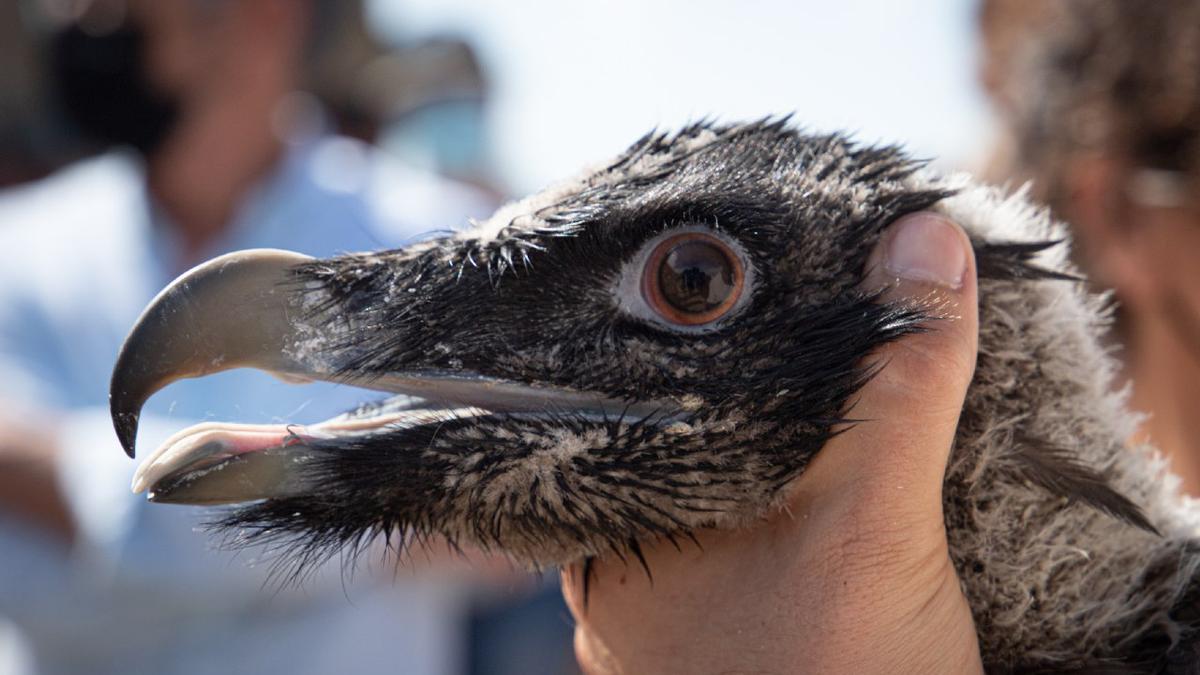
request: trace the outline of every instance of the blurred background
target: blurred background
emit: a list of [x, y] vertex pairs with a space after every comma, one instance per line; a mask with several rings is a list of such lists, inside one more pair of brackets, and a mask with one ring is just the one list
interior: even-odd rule
[[[482, 176], [519, 195], [612, 154], [654, 126], [669, 127], [705, 117], [734, 120], [794, 111], [797, 122], [814, 129], [855, 131], [863, 141], [901, 139], [917, 153], [955, 167], [976, 159], [987, 145], [988, 107], [976, 79], [975, 3], [968, 0], [931, 0], [909, 8], [878, 0], [849, 0], [842, 3], [758, 1], [742, 3], [619, 0], [602, 5], [576, 5], [537, 0], [498, 4], [468, 0], [365, 0], [363, 30], [324, 65], [322, 86], [374, 126], [380, 142], [409, 161], [456, 173]], [[5, 4], [0, 130], [6, 156], [46, 168], [70, 153], [60, 114], [53, 114], [36, 50], [44, 26], [30, 5], [44, 4], [69, 14], [78, 0], [14, 1]]]
[[[125, 489], [134, 465], [119, 453], [105, 414], [106, 378], [120, 340], [145, 302], [178, 272], [223, 250], [276, 245], [319, 255], [408, 243], [488, 214], [497, 204], [608, 158], [653, 127], [669, 128], [702, 118], [733, 121], [792, 112], [794, 122], [810, 130], [849, 130], [862, 142], [898, 141], [942, 169], [974, 169], [1001, 183], [1037, 178], [1034, 194], [1082, 227], [1082, 262], [1124, 302], [1117, 333], [1138, 405], [1159, 414], [1143, 433], [1162, 444], [1193, 494], [1200, 482], [1194, 402], [1200, 399], [1200, 279], [1173, 274], [1195, 248], [1200, 37], [1171, 27], [1200, 24], [1195, 1], [1171, 0], [1144, 12], [1122, 0], [929, 0], [919, 4], [869, 0], [808, 0], [559, 2], [550, 0], [5, 0], [0, 11], [0, 673], [239, 673], [244, 672], [573, 673], [571, 619], [558, 596], [555, 574], [534, 578], [501, 562], [430, 555], [398, 575], [377, 562], [346, 581], [335, 564], [300, 589], [272, 589], [258, 555], [216, 551], [191, 510], [151, 507]], [[176, 384], [159, 396], [143, 427], [142, 448], [195, 420], [314, 421], [370, 397], [362, 392], [296, 388], [236, 373]], [[1120, 125], [1095, 122], [1138, 117], [1111, 101], [1148, 105], [1171, 98], [1165, 113]], [[1174, 80], [1160, 77], [1173, 57], [1187, 65]], [[1075, 137], [1071, 129], [1101, 129], [1077, 142], [1048, 142]], [[1083, 207], [1129, 194], [1109, 210]], [[1159, 52], [1131, 48], [1162, 40]], [[1126, 224], [1165, 221], [1150, 231]]]

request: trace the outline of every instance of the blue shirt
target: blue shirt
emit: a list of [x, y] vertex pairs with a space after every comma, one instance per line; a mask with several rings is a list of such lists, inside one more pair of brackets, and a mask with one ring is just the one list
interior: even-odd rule
[[[107, 414], [107, 389], [113, 363], [124, 336], [148, 301], [175, 276], [197, 262], [231, 250], [261, 247], [286, 248], [317, 257], [394, 246], [465, 224], [468, 216], [485, 216], [491, 205], [474, 192], [390, 161], [356, 141], [330, 137], [292, 146], [273, 175], [249, 191], [226, 232], [199, 259], [181, 260], [175, 233], [147, 196], [140, 164], [129, 155], [111, 154], [75, 165], [37, 184], [0, 193], [0, 409], [55, 428], [61, 444], [61, 486], [80, 529], [71, 550], [0, 512], [0, 612], [20, 626], [42, 673], [321, 673], [344, 672], [446, 673], [458, 671], [460, 583], [432, 574], [360, 574], [358, 583], [343, 585], [338, 560], [302, 588], [275, 592], [269, 581], [269, 551], [222, 552], [198, 526], [206, 514], [200, 509], [149, 504], [128, 490], [135, 463], [121, 453]], [[138, 447], [142, 457], [179, 428], [207, 419], [235, 422], [316, 422], [378, 395], [331, 384], [287, 385], [257, 371], [239, 370], [173, 384], [148, 401]]]

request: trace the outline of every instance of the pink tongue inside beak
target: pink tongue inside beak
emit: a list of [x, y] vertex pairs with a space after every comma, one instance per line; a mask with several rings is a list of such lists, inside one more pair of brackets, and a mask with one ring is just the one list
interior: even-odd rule
[[288, 468], [308, 458], [306, 441], [313, 439], [306, 428], [295, 425], [240, 425], [211, 423], [196, 426], [175, 435], [139, 467], [132, 485], [135, 492], [149, 491], [151, 501], [216, 504], [248, 501], [282, 495], [291, 492], [297, 483]]
[[233, 433], [227, 435], [224, 441], [225, 451], [229, 456], [233, 456], [293, 444], [299, 440], [290, 433], [271, 432], [255, 432]]
[[308, 430], [298, 425], [256, 425], [205, 423], [184, 430], [171, 437], [155, 452], [144, 460], [135, 474], [132, 488], [134, 492], [144, 492], [163, 479], [184, 470], [200, 470], [231, 458], [297, 444], [300, 434], [305, 434]]
[[482, 409], [460, 408], [451, 411], [408, 409], [371, 416], [343, 416], [309, 426], [277, 424], [265, 425], [206, 423], [194, 426], [175, 434], [143, 462], [135, 474], [132, 486], [134, 492], [148, 491], [151, 501], [194, 504], [229, 504], [303, 494], [312, 487], [302, 468], [318, 456], [310, 445], [314, 440], [374, 433], [390, 428], [440, 422], [449, 416], [468, 417], [486, 413]]

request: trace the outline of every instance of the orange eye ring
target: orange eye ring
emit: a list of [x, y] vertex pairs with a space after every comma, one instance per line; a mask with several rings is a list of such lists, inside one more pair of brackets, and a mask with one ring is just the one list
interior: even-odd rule
[[745, 272], [742, 262], [731, 246], [718, 237], [702, 232], [684, 232], [667, 238], [658, 244], [649, 255], [642, 274], [641, 289], [645, 301], [660, 317], [670, 323], [682, 326], [700, 326], [720, 319], [734, 307], [744, 290]]

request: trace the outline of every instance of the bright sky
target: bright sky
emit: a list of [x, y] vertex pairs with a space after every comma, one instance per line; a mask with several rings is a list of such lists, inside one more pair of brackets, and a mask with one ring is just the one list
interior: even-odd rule
[[987, 109], [974, 81], [976, 62], [972, 0], [924, 0], [919, 3], [890, 0], [690, 0], [609, 0], [593, 2], [558, 0], [371, 0], [372, 16], [383, 33], [403, 37], [437, 32], [463, 35], [478, 48], [495, 86], [489, 126], [498, 172], [516, 191], [525, 192], [615, 154], [651, 127], [673, 127], [704, 116], [733, 121], [795, 111], [795, 120], [815, 130], [852, 130], [861, 141], [903, 141], [917, 155], [937, 158], [944, 166], [961, 166], [979, 157], [987, 146]]

